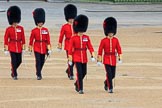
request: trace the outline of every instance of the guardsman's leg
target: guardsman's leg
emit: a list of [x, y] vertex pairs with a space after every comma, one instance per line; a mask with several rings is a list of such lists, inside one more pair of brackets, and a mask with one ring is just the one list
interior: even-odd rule
[[17, 63], [16, 59], [17, 61], [16, 54], [17, 53], [11, 52], [10, 51], [11, 61], [11, 67], [12, 65], [11, 72], [12, 70], [11, 74], [12, 78], [17, 77]]
[[[83, 80], [82, 77], [83, 79], [83, 74], [82, 63], [76, 62], [75, 65], [76, 63], [77, 75], [77, 82], [76, 80], [77, 84], [79, 93], [82, 94], [83, 94]], [[82, 92], [80, 93], [81, 90]]]
[[110, 92], [111, 90], [112, 92], [113, 87], [112, 82], [112, 73], [111, 66], [109, 65], [105, 65], [106, 73], [106, 84]]
[[16, 53], [17, 58], [16, 56], [17, 60], [17, 68], [16, 69], [19, 67], [22, 62], [22, 53]]
[[41, 60], [41, 54], [37, 52], [33, 52], [35, 53], [36, 65], [36, 71], [37, 79], [40, 80], [41, 80], [42, 76], [41, 75], [41, 63], [42, 65]]

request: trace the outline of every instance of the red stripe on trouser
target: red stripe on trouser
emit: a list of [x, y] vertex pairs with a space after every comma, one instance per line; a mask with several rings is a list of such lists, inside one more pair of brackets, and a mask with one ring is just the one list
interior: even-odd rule
[[79, 80], [78, 76], [78, 73], [76, 64], [75, 62], [76, 74], [76, 82], [78, 86], [79, 91], [80, 90], [80, 86], [79, 82], [78, 78]]
[[106, 76], [106, 80], [108, 88], [110, 88], [109, 78], [108, 77], [108, 73], [106, 69], [106, 65], [105, 64]]
[[35, 65], [36, 74], [37, 76], [37, 71], [36, 62], [37, 64], [36, 59], [36, 54], [34, 52], [35, 60]]
[[[68, 67], [68, 74], [70, 77], [71, 72], [69, 63], [67, 61]], [[66, 55], [68, 60], [68, 50], [66, 50]]]
[[[14, 71], [13, 73], [14, 70], [12, 62], [12, 57], [11, 60], [11, 73], [13, 77], [14, 75]], [[11, 58], [11, 54], [10, 52], [10, 56]]]
[[11, 64], [11, 72], [14, 77], [14, 72], [12, 71], [14, 71], [12, 63]]
[[71, 76], [71, 74], [70, 65], [68, 63], [68, 75]]

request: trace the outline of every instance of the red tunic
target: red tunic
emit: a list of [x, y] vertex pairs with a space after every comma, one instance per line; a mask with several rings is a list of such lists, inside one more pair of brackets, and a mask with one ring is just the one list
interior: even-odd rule
[[68, 50], [70, 39], [73, 34], [73, 32], [72, 25], [71, 25], [67, 23], [68, 24], [64, 24], [61, 29], [59, 39], [59, 43], [61, 43], [61, 45], [64, 38], [65, 35], [64, 46], [64, 50]]
[[116, 66], [116, 51], [118, 54], [122, 54], [121, 47], [119, 42], [117, 38], [115, 37], [110, 38], [106, 37], [107, 38], [102, 39], [100, 43], [98, 51], [98, 55], [102, 56], [102, 53], [104, 49], [103, 64], [108, 64], [112, 66]]
[[76, 35], [71, 38], [69, 48], [68, 55], [72, 55], [73, 61], [76, 62], [86, 63], [88, 62], [87, 57], [87, 48], [89, 49], [90, 53], [94, 52], [94, 50], [90, 40], [89, 36], [85, 35], [81, 36]]
[[14, 26], [9, 26], [6, 30], [4, 37], [4, 45], [7, 45], [8, 46], [8, 50], [11, 52], [20, 53], [22, 52], [22, 47], [24, 43], [25, 45], [25, 38], [24, 31], [23, 27], [18, 25], [19, 26], [13, 27]]
[[34, 42], [34, 51], [42, 54], [45, 54], [47, 50], [47, 45], [51, 45], [50, 42], [50, 38], [48, 29], [44, 27], [40, 28], [37, 27], [35, 28], [31, 31], [31, 33], [29, 45], [32, 46]]

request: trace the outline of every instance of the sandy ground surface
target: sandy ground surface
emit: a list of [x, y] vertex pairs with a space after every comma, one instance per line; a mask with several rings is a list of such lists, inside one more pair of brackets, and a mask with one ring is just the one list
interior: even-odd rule
[[[73, 84], [74, 84], [74, 80], [70, 81], [67, 77], [65, 73], [66, 66], [66, 59], [65, 52], [63, 51], [59, 53], [56, 49], [60, 25], [65, 22], [60, 20], [64, 18], [62, 14], [58, 14], [57, 18], [52, 21], [52, 13], [50, 17], [50, 11], [48, 11], [48, 15], [49, 22], [47, 21], [46, 25], [49, 29], [51, 34], [51, 40], [53, 48], [53, 54], [47, 60], [42, 71], [43, 75], [43, 80], [39, 81], [36, 80], [35, 69], [35, 62], [33, 53], [30, 57], [28, 53], [26, 53], [23, 58], [23, 62], [18, 70], [19, 78], [17, 81], [12, 80], [10, 76], [10, 57], [4, 55], [1, 50], [0, 55], [0, 108], [53, 108], [57, 107], [62, 108], [154, 108], [152, 107], [159, 108], [162, 106], [162, 59], [162, 26], [159, 25], [162, 23], [159, 13], [124, 13], [120, 13], [112, 12], [111, 15], [116, 16], [119, 21], [119, 27], [117, 35], [121, 43], [123, 50], [123, 64], [117, 64], [117, 72], [115, 80], [115, 84], [114, 93], [112, 94], [107, 93], [103, 88], [103, 82], [105, 78], [105, 72], [103, 66], [97, 68], [96, 64], [89, 61], [88, 66], [88, 71], [87, 78], [84, 79], [84, 90], [85, 94], [81, 95], [75, 92]], [[90, 23], [89, 29], [87, 33], [91, 38], [96, 54], [100, 40], [104, 37], [102, 27], [100, 27], [104, 18], [105, 14], [101, 17], [97, 15], [102, 13], [87, 13], [91, 18], [95, 17]], [[2, 9], [8, 8], [9, 5], [17, 4], [22, 7], [24, 6], [27, 12], [31, 11], [33, 7], [37, 6], [38, 7], [41, 5], [47, 9], [52, 10], [52, 6], [56, 9], [61, 10], [65, 4], [61, 3], [54, 4], [48, 3], [26, 3], [26, 5], [23, 3], [13, 3], [15, 2], [9, 4], [5, 3], [0, 3]], [[33, 20], [27, 14], [23, 13], [24, 19], [21, 24], [25, 26], [26, 32], [25, 31], [27, 43], [29, 38], [30, 31], [34, 26]], [[3, 37], [5, 29], [8, 26], [6, 18], [5, 13], [0, 13], [0, 49], [3, 49]], [[106, 5], [88, 4], [76, 4], [80, 10], [84, 12], [82, 9], [90, 5], [98, 7], [97, 9], [103, 8], [107, 8]], [[118, 6], [110, 5], [108, 8], [114, 10], [118, 8], [121, 9], [132, 9], [131, 6]], [[160, 5], [148, 5], [154, 9], [159, 9]], [[142, 9], [150, 9], [147, 5], [140, 8]], [[139, 9], [138, 6], [131, 5], [135, 9]], [[137, 18], [131, 19], [132, 15]], [[54, 28], [53, 30], [52, 23], [54, 23]], [[30, 9], [26, 8], [31, 5]]]

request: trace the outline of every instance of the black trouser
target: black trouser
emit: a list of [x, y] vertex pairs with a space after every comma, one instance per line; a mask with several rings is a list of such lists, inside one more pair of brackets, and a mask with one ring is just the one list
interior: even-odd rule
[[116, 68], [116, 66], [113, 66], [105, 64], [106, 76], [105, 84], [107, 85], [109, 89], [113, 89], [113, 80], [112, 82], [113, 78], [115, 78]]
[[83, 80], [85, 76], [87, 73], [87, 63], [83, 63], [77, 62], [75, 63], [77, 71], [77, 76], [76, 83], [79, 90], [83, 90]]
[[[72, 62], [72, 65], [69, 65], [69, 63], [67, 63], [68, 65], [68, 67], [66, 71], [67, 72], [69, 73], [67, 73], [69, 77], [70, 76], [74, 76], [73, 72], [74, 62]], [[67, 57], [68, 59], [68, 51], [66, 51]]]
[[12, 73], [11, 72], [12, 77], [15, 76], [17, 76], [17, 69], [20, 65], [22, 62], [22, 53], [20, 53], [10, 52], [11, 59]]
[[45, 54], [41, 54], [37, 52], [33, 52], [35, 53], [36, 65], [36, 75], [40, 77], [42, 76], [41, 71], [45, 61]]

